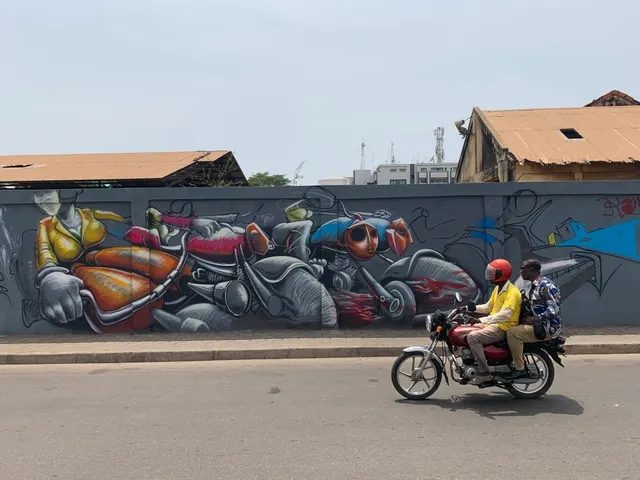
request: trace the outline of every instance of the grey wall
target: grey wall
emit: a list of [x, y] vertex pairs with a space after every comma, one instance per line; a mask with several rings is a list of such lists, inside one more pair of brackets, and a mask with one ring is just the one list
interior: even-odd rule
[[[61, 191], [59, 206], [51, 197], [41, 196], [39, 208], [33, 197], [48, 192], [0, 191], [0, 334], [35, 334], [78, 331], [118, 332], [151, 331], [211, 331], [232, 329], [311, 328], [354, 328], [387, 325], [410, 326], [414, 315], [450, 306], [456, 290], [468, 299], [483, 300], [488, 294], [483, 274], [487, 261], [504, 256], [514, 264], [513, 281], [518, 281], [518, 266], [525, 258], [539, 258], [561, 290], [566, 325], [618, 325], [638, 323], [634, 301], [640, 257], [639, 219], [640, 211], [640, 182], [590, 182], [586, 183], [447, 185], [299, 187], [277, 188], [86, 190], [74, 198], [73, 191]], [[133, 248], [127, 231], [133, 226], [163, 237], [161, 246], [149, 243]], [[386, 306], [374, 297], [363, 279], [369, 274], [369, 280], [399, 300]], [[183, 228], [175, 230], [170, 222], [149, 222], [149, 206], [176, 218]], [[190, 245], [184, 268], [167, 277], [181, 259], [180, 238], [188, 231]], [[166, 288], [136, 311], [125, 309], [135, 300], [149, 294], [166, 280]], [[402, 225], [395, 220], [404, 219], [414, 241], [402, 252]], [[80, 244], [64, 225], [71, 226], [74, 218], [82, 222]], [[262, 233], [273, 245], [267, 253], [260, 251]], [[301, 200], [301, 208], [286, 218], [285, 208]], [[92, 305], [91, 295], [105, 313], [101, 321]], [[235, 264], [239, 244], [246, 260]], [[38, 254], [50, 259], [47, 265], [36, 264]], [[121, 308], [119, 316], [108, 313]]]

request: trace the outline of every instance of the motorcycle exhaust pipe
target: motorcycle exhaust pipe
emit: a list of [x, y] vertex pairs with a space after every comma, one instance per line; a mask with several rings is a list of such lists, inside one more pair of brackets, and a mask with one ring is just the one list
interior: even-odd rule
[[246, 260], [242, 245], [239, 245], [237, 253], [238, 265], [248, 280], [255, 292], [260, 303], [267, 312], [273, 317], [277, 317], [282, 314], [284, 307], [283, 301], [276, 295], [268, 289], [258, 277]]
[[236, 317], [241, 317], [245, 315], [250, 308], [252, 300], [251, 292], [246, 284], [237, 280], [229, 280], [231, 281], [221, 282], [214, 285], [208, 284], [187, 283], [188, 287], [196, 293]]

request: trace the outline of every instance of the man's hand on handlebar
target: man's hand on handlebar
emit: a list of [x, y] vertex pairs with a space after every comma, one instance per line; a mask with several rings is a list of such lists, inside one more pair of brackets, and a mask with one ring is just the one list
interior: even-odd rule
[[470, 325], [474, 325], [482, 322], [478, 319], [473, 317], [468, 316], [470, 317], [467, 317], [467, 324]]

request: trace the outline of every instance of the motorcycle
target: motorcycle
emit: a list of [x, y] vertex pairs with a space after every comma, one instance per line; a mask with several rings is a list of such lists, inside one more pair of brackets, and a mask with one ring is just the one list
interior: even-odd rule
[[[456, 291], [453, 310], [447, 315], [440, 311], [422, 316], [427, 330], [430, 334], [431, 342], [429, 346], [411, 346], [404, 349], [402, 354], [394, 361], [391, 374], [393, 386], [400, 395], [411, 400], [423, 400], [433, 395], [440, 387], [443, 376], [448, 386], [450, 379], [462, 385], [472, 383], [477, 376], [477, 364], [467, 343], [468, 334], [483, 327], [471, 324], [474, 318], [466, 312], [475, 311], [475, 304], [471, 301], [464, 310], [455, 306], [463, 301], [461, 295]], [[492, 380], [474, 385], [482, 389], [490, 387], [505, 389], [516, 398], [527, 399], [535, 399], [544, 395], [552, 386], [555, 376], [554, 362], [564, 368], [559, 355], [565, 356], [565, 337], [559, 337], [558, 339], [524, 344], [525, 369], [526, 376], [513, 380], [501, 379], [500, 375], [512, 372], [512, 358], [506, 340], [483, 348], [493, 374]], [[422, 383], [426, 384], [426, 390], [418, 392], [413, 390], [417, 385]], [[411, 385], [407, 388], [403, 387], [400, 382], [406, 378]], [[405, 372], [401, 369], [408, 362], [411, 366], [410, 372]], [[440, 355], [436, 350], [439, 345], [443, 347]], [[432, 377], [425, 376], [428, 371], [432, 372]]]
[[[327, 290], [315, 277], [312, 267], [294, 257], [282, 256], [264, 257], [271, 249], [271, 241], [257, 224], [251, 223], [244, 229], [235, 229], [232, 225], [221, 223], [222, 229], [210, 238], [185, 234], [179, 246], [161, 246], [162, 252], [182, 252], [180, 259], [181, 265], [186, 261], [191, 273], [182, 283], [182, 289], [196, 294], [205, 301], [185, 304], [172, 313], [157, 308], [152, 311], [154, 321], [170, 331], [208, 331], [212, 328], [218, 330], [217, 324], [224, 324], [228, 327], [233, 320], [244, 316], [250, 312], [256, 314], [262, 311], [272, 319], [283, 319], [290, 325], [317, 325], [327, 329], [337, 328], [337, 314], [335, 306]], [[125, 237], [134, 244], [145, 244], [148, 232], [140, 227], [133, 227]]]

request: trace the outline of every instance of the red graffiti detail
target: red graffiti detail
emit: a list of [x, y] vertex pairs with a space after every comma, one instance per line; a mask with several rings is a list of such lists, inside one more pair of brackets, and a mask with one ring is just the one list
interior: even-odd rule
[[368, 324], [375, 321], [380, 317], [377, 313], [377, 303], [373, 295], [341, 291], [332, 296], [338, 310], [340, 319], [349, 322], [364, 324]]
[[597, 200], [602, 203], [605, 210], [603, 216], [624, 218], [625, 216], [640, 215], [640, 196], [633, 197], [602, 197]]
[[417, 277], [415, 280], [408, 282], [414, 291], [428, 295], [428, 301], [436, 305], [445, 303], [450, 304], [453, 300], [455, 292], [459, 292], [462, 297], [472, 297], [475, 293], [476, 286], [464, 283], [442, 281], [427, 277]]

